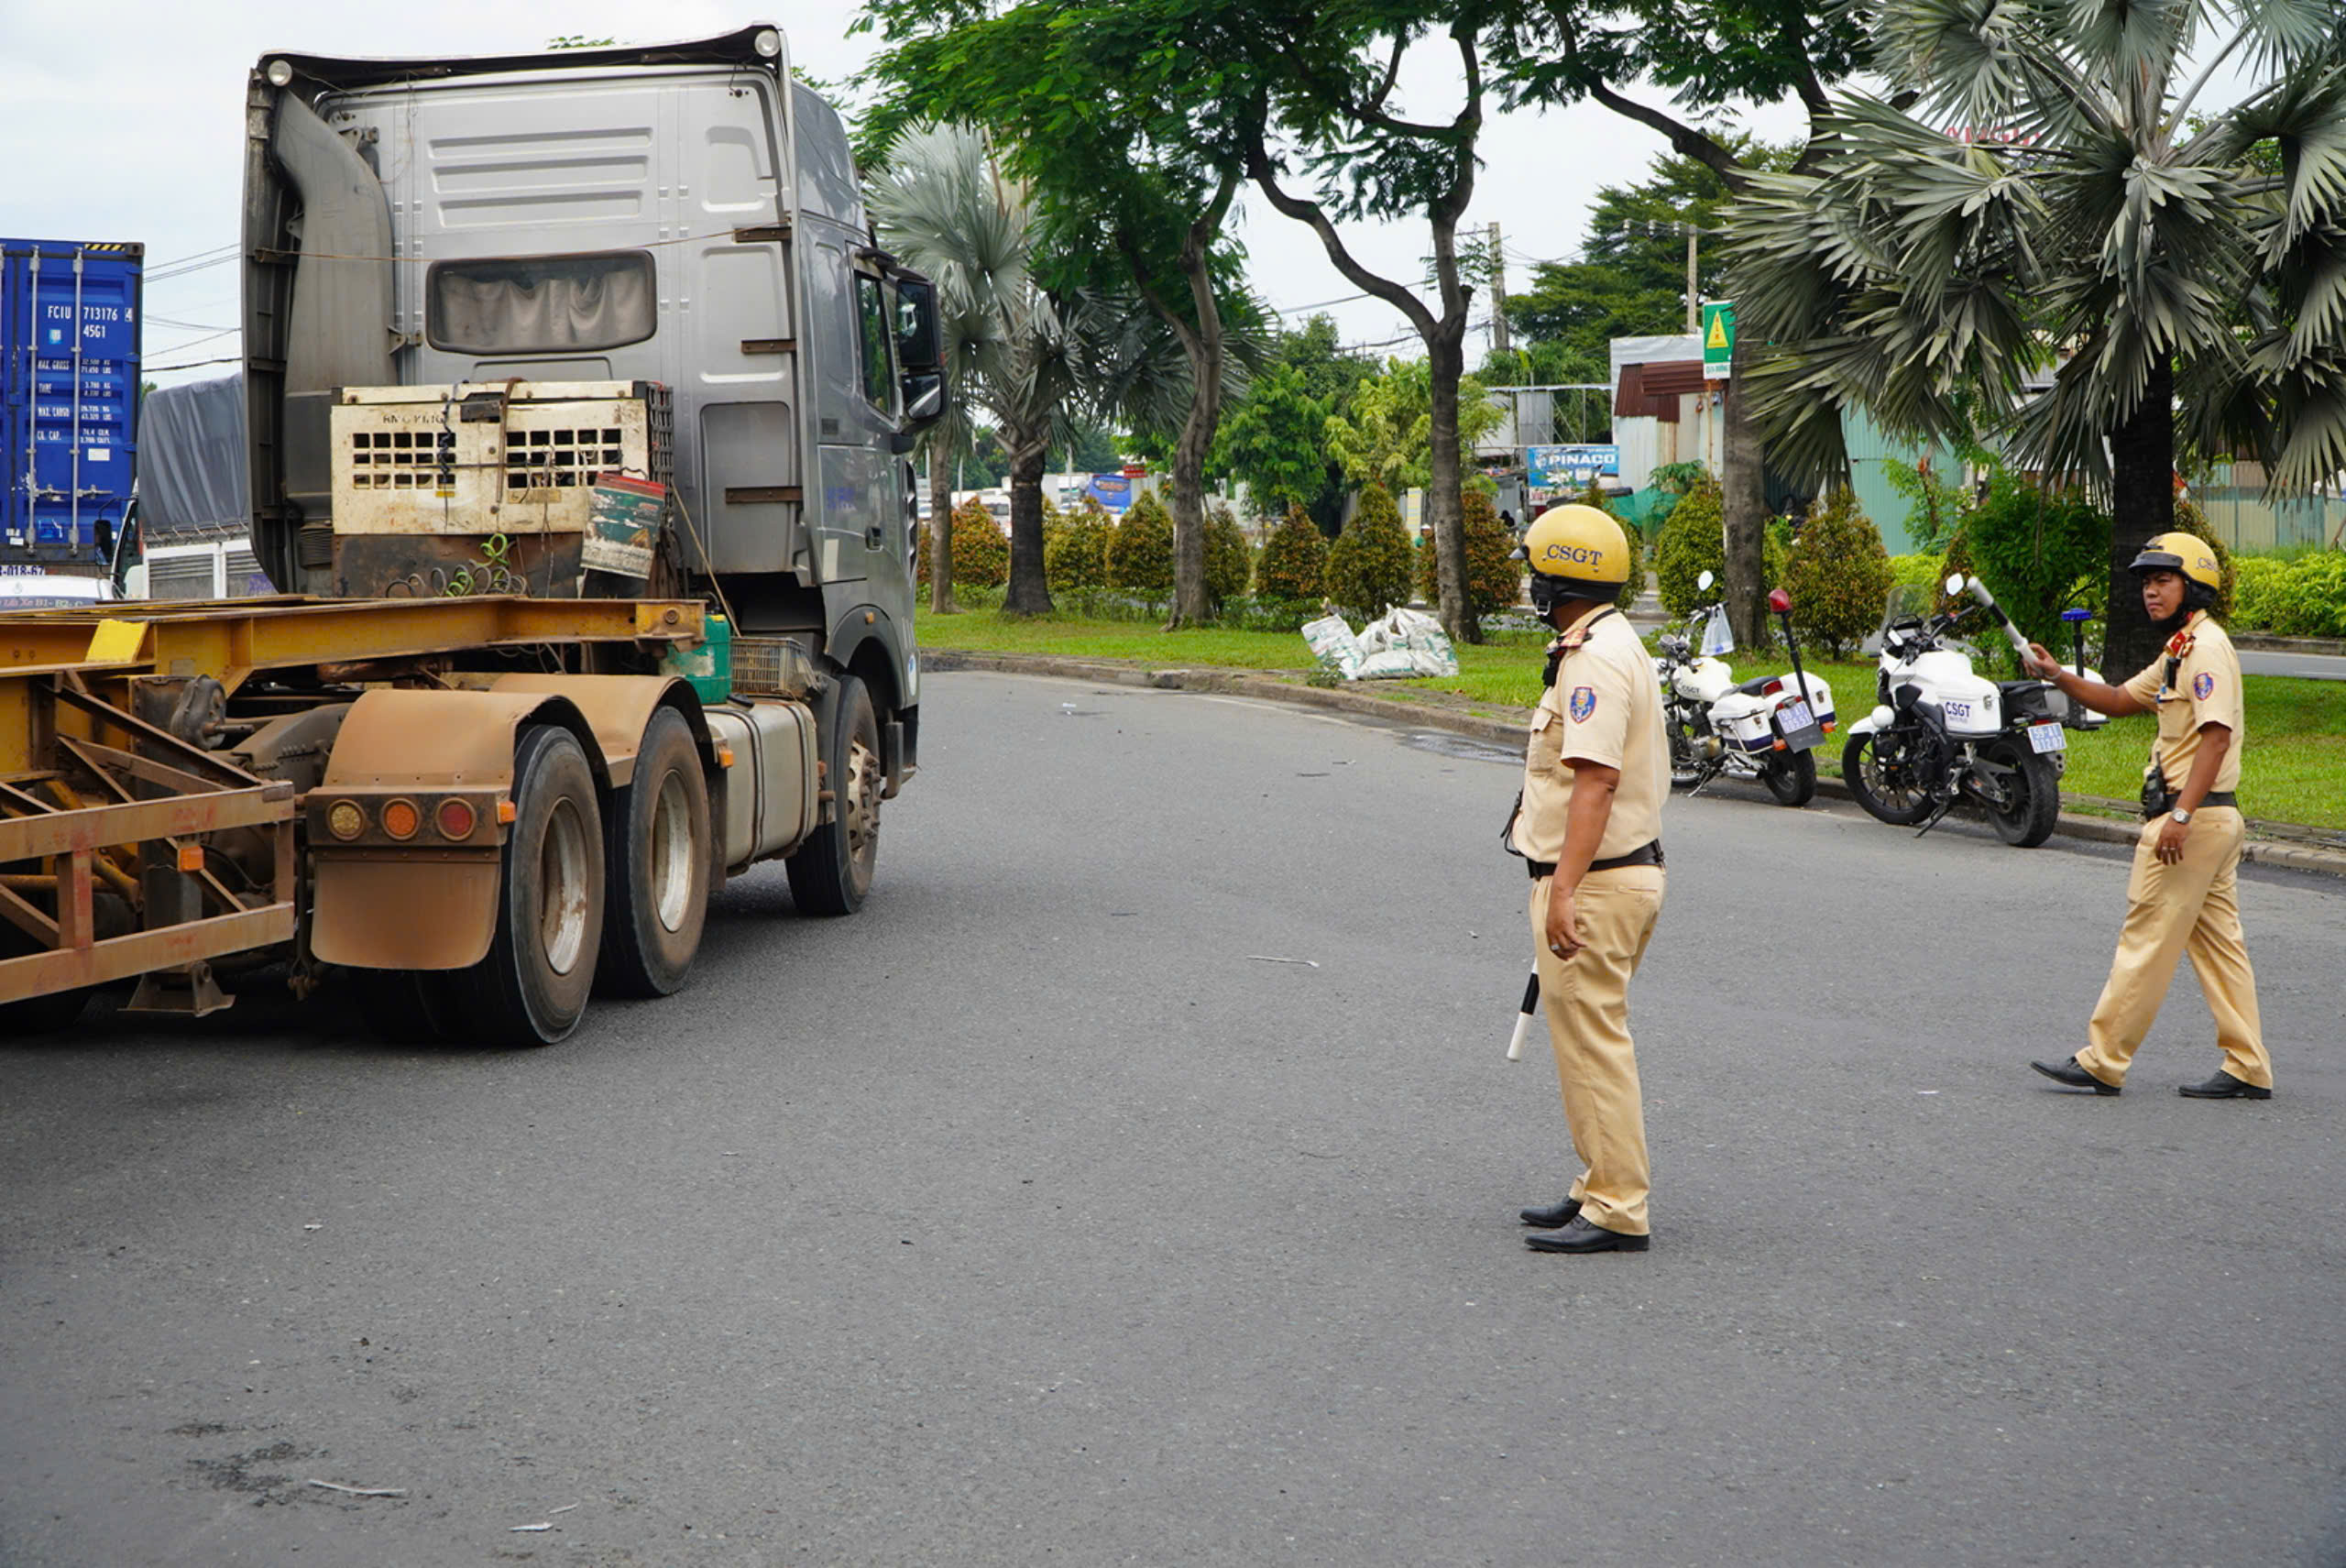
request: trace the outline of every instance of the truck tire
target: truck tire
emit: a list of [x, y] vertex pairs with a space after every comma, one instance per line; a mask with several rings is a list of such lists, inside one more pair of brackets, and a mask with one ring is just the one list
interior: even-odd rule
[[802, 914], [828, 916], [850, 915], [859, 907], [871, 888], [876, 858], [882, 791], [884, 785], [876, 715], [866, 685], [855, 675], [841, 674], [823, 750], [828, 786], [834, 794], [833, 818], [816, 830], [785, 863], [795, 905]]
[[630, 785], [616, 802], [608, 834], [607, 901], [596, 990], [603, 994], [641, 999], [669, 994], [682, 987], [703, 938], [711, 864], [708, 787], [689, 728], [674, 708], [658, 708], [644, 733]]
[[517, 747], [513, 795], [517, 813], [504, 849], [499, 920], [489, 951], [477, 966], [444, 976], [431, 1010], [451, 1042], [529, 1047], [557, 1043], [574, 1030], [588, 1002], [596, 972], [605, 906], [604, 836], [594, 779], [578, 741], [565, 729], [543, 724], [524, 729]]

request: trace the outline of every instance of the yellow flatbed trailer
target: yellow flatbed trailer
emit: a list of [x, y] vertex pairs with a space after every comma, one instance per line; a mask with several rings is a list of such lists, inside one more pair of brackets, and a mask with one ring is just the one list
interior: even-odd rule
[[[811, 710], [785, 699], [707, 707], [675, 664], [705, 642], [705, 611], [697, 601], [475, 598], [421, 600], [247, 599], [212, 603], [117, 604], [0, 617], [0, 1031], [55, 1028], [77, 1016], [88, 988], [137, 977], [134, 1008], [202, 1013], [228, 1003], [211, 966], [251, 955], [290, 962], [297, 992], [329, 965], [415, 976], [429, 1012], [447, 1032], [526, 1042], [558, 1039], [575, 1025], [602, 956], [602, 988], [651, 995], [675, 989], [696, 947], [708, 889], [732, 868], [794, 848], [833, 816], [817, 785]], [[779, 737], [787, 754], [743, 774], [726, 810], [735, 742], [758, 748]]]

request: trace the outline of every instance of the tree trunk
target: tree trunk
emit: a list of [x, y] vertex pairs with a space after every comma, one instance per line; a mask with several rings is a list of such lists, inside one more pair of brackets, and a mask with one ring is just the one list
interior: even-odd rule
[[1464, 372], [1464, 310], [1448, 312], [1429, 341], [1431, 477], [1428, 504], [1436, 563], [1440, 620], [1454, 641], [1478, 644], [1483, 639], [1468, 594], [1462, 505], [1463, 458], [1459, 433], [1459, 383]]
[[1011, 456], [1009, 474], [1011, 498], [1010, 575], [1003, 609], [1009, 615], [1044, 615], [1054, 609], [1044, 566], [1041, 480], [1047, 462], [1047, 432], [1006, 442]]
[[[1175, 452], [1173, 467], [1174, 599], [1168, 630], [1201, 622], [1212, 614], [1205, 583], [1205, 521], [1201, 474], [1218, 424], [1223, 357], [1223, 336], [1206, 246], [1212, 231], [1195, 225], [1179, 258], [1197, 319], [1194, 326], [1167, 316], [1181, 337], [1191, 372], [1192, 398]], [[1217, 203], [1213, 220], [1216, 224], [1225, 202]]]
[[1768, 520], [1764, 483], [1764, 452], [1745, 413], [1738, 391], [1744, 358], [1738, 335], [1727, 393], [1722, 400], [1722, 486], [1725, 598], [1730, 622], [1739, 646], [1754, 649], [1765, 646], [1770, 635], [1765, 604], [1765, 532]]
[[2119, 683], [2149, 664], [2157, 655], [2163, 641], [2145, 614], [2141, 591], [2128, 567], [2147, 540], [2173, 528], [2174, 466], [2173, 379], [2171, 367], [2163, 362], [2154, 369], [2139, 408], [2110, 436], [2112, 465], [2112, 530], [2109, 559], [2107, 632], [2100, 665], [2105, 679]]
[[930, 609], [937, 614], [959, 613], [953, 595], [950, 519], [951, 500], [951, 467], [940, 423], [937, 437], [931, 441], [928, 464], [931, 514], [929, 528]]

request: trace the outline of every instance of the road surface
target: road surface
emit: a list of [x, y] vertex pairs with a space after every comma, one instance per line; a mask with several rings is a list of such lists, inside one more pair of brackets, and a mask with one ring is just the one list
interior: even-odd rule
[[2183, 1102], [2172, 1087], [2215, 1066], [2203, 1008], [2184, 979], [2119, 1100], [2054, 1092], [2023, 1064], [2073, 1048], [2109, 959], [2126, 868], [2103, 850], [2015, 850], [1955, 824], [1921, 840], [1850, 814], [1783, 810], [1731, 785], [1669, 813], [1670, 899], [1635, 1004], [1656, 1172], [1653, 1251], [1580, 1259], [1526, 1252], [1512, 1212], [1570, 1179], [1551, 1068], [1500, 1054], [1529, 959], [1522, 873], [1496, 847], [1517, 767], [1496, 749], [1229, 699], [966, 673], [928, 682], [923, 774], [888, 811], [878, 891], [852, 921], [799, 921], [775, 869], [726, 890], [692, 988], [663, 1003], [598, 1005], [572, 1042], [537, 1053], [419, 1048], [378, 1037], [358, 1013], [247, 997], [228, 1014], [173, 1026], [104, 1012], [70, 1042], [0, 1046], [0, 1560], [14, 1568], [181, 1564], [694, 1563], [2335, 1564], [2346, 1557], [2339, 953], [2346, 948], [2346, 895], [2320, 880], [2254, 873], [2242, 893], [2281, 1091], [2264, 1105]]

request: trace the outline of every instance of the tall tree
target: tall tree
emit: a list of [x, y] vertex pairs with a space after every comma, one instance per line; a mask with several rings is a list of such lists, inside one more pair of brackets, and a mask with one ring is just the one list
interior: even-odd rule
[[[1710, 170], [1729, 191], [1740, 195], [1768, 160], [1705, 122], [1713, 111], [1738, 102], [1771, 104], [1796, 97], [1810, 115], [1810, 131], [1799, 158], [1811, 158], [1820, 120], [1830, 111], [1827, 87], [1859, 68], [1861, 35], [1857, 10], [1799, 0], [1545, 0], [1512, 13], [1492, 35], [1493, 64], [1510, 104], [1592, 101], [1664, 137], [1675, 153]], [[1738, 636], [1754, 642], [1766, 639], [1763, 452], [1745, 426], [1747, 398], [1731, 392], [1725, 404], [1722, 474], [1727, 603]], [[1672, 105], [1664, 109], [1630, 94], [1646, 83], [1669, 90]], [[1733, 376], [1740, 380], [1747, 334], [1739, 331]]]
[[[1483, 62], [1483, 18], [1474, 10], [1393, 0], [1336, 7], [1284, 0], [1266, 5], [1237, 5], [1261, 77], [1253, 99], [1217, 118], [1217, 128], [1233, 137], [1246, 173], [1275, 210], [1312, 228], [1335, 269], [1358, 288], [1398, 311], [1424, 342], [1431, 379], [1429, 516], [1434, 539], [1442, 622], [1454, 639], [1479, 642], [1482, 634], [1468, 595], [1461, 496], [1460, 391], [1472, 290], [1460, 264], [1459, 227], [1474, 190], [1478, 143], [1489, 105]], [[1406, 283], [1373, 271], [1354, 255], [1339, 225], [1346, 220], [1422, 217], [1431, 244], [1430, 302]], [[1460, 87], [1457, 109], [1449, 118], [1413, 119], [1396, 97], [1401, 69], [1411, 45], [1431, 38], [1457, 57]], [[1310, 195], [1290, 188], [1299, 164], [1314, 181]]]
[[[942, 314], [957, 322], [952, 368], [966, 397], [993, 414], [997, 437], [1008, 455], [1012, 506], [1011, 571], [1003, 609], [1016, 614], [1047, 614], [1052, 607], [1043, 564], [1041, 480], [1050, 448], [1071, 430], [1068, 406], [1078, 388], [1071, 340], [1082, 331], [1040, 285], [1034, 271], [1040, 217], [1027, 187], [997, 166], [980, 133], [962, 126], [920, 126], [902, 133], [889, 147], [887, 163], [869, 192], [875, 222], [904, 260], [937, 281]], [[933, 500], [932, 539], [949, 533]], [[932, 491], [940, 466], [932, 453]]]
[[[1918, 115], [1862, 93], [1842, 96], [1811, 172], [1760, 180], [1736, 227], [1739, 268], [1754, 281], [1749, 333], [1772, 345], [1754, 368], [1755, 403], [1790, 457], [1818, 472], [1840, 461], [1839, 410], [1859, 404], [1889, 428], [1924, 435], [2001, 432], [2030, 466], [2105, 487], [2112, 499], [2107, 666], [2123, 671], [2149, 662], [2157, 641], [2124, 574], [2142, 541], [2171, 525], [2177, 433], [2195, 455], [2251, 454], [2285, 489], [2326, 482], [2346, 467], [2346, 9], [2336, 0], [2088, 1], [2071, 8], [2014, 10], [1993, 0], [1885, 0], [1876, 17], [1884, 70], [1919, 103]], [[2191, 129], [2190, 111], [2220, 64], [2238, 56], [2254, 73], [2246, 98]], [[2282, 154], [2277, 176], [2257, 167], [2257, 147], [2271, 140]], [[1946, 125], [1996, 128], [1987, 140], [1948, 135]], [[2185, 56], [2202, 39], [2212, 44], [2196, 75]], [[2032, 374], [2050, 365], [2050, 384], [2031, 389]]]
[[940, 13], [931, 0], [872, 0], [865, 12], [893, 40], [872, 71], [898, 90], [895, 111], [970, 120], [994, 131], [1004, 162], [1029, 183], [1058, 229], [1075, 241], [1063, 255], [1084, 277], [1068, 281], [1097, 286], [1096, 268], [1084, 267], [1095, 242], [1122, 269], [1121, 287], [1157, 317], [1187, 360], [1186, 395], [1172, 463], [1175, 575], [1171, 625], [1203, 620], [1211, 610], [1204, 573], [1203, 472], [1230, 373], [1224, 326], [1233, 268], [1217, 265], [1222, 230], [1244, 178], [1232, 149], [1195, 132], [1170, 82], [1193, 67], [1159, 49], [1165, 19], [1146, 5], [1128, 7], [1089, 0], [1030, 0], [991, 18]]

